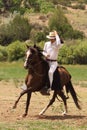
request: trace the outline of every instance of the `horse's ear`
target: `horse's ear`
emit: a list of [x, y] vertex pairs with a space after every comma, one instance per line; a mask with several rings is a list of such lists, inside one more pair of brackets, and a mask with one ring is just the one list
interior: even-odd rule
[[33, 47], [36, 48], [37, 47], [35, 43]]
[[30, 46], [26, 44], [27, 49], [29, 49]]

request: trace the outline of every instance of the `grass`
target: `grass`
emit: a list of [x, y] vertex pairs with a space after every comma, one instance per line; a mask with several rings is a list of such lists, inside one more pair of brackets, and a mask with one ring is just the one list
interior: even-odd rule
[[28, 121], [30, 122], [26, 121], [28, 122], [22, 121], [21, 122], [19, 121], [14, 124], [10, 123], [12, 124], [5, 125], [7, 124], [3, 124], [0, 126], [0, 130], [86, 130], [87, 128], [87, 126], [81, 126], [79, 127], [78, 125], [78, 129], [76, 126], [71, 126], [67, 124], [66, 125], [63, 121], [63, 123], [57, 120], [58, 121], [42, 121], [36, 120], [38, 121], [32, 120], [34, 121]]
[[82, 87], [87, 87], [87, 65], [65, 65], [65, 69], [66, 67], [67, 69], [70, 73], [72, 77], [72, 82], [75, 84], [73, 85], [78, 85]]
[[87, 65], [66, 65], [65, 68], [67, 68], [67, 69], [70, 73], [72, 75], [72, 79], [75, 81], [87, 81]]
[[0, 63], [0, 80], [4, 80], [15, 79], [21, 79], [25, 78], [26, 73], [27, 73], [23, 66], [23, 63], [21, 62], [15, 62], [11, 63], [7, 62], [2, 63], [4, 62]]
[[[13, 79], [16, 83], [18, 79], [19, 80], [24, 80], [26, 76], [27, 72], [27, 70], [25, 70], [23, 66], [23, 62], [11, 62], [13, 63], [6, 62], [2, 63], [4, 62], [0, 63], [0, 80], [7, 80], [7, 81], [11, 79]], [[81, 86], [86, 87], [87, 85], [87, 65], [64, 65], [64, 66], [70, 73], [72, 77], [72, 81], [76, 84], [80, 84]]]

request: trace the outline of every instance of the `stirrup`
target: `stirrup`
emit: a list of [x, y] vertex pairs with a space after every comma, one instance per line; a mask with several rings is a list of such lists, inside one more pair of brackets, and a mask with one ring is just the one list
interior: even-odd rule
[[45, 88], [41, 89], [40, 93], [43, 95], [45, 95], [49, 96], [50, 94], [50, 92], [47, 87], [43, 87]]

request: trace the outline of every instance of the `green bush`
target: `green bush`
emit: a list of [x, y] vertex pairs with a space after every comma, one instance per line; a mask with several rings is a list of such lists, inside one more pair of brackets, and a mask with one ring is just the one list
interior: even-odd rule
[[33, 25], [33, 27], [30, 33], [30, 39], [34, 42], [39, 42], [47, 40], [46, 39], [46, 34], [48, 34], [48, 28], [44, 26], [43, 27], [38, 24], [34, 24], [36, 25]]
[[0, 61], [6, 61], [7, 59], [8, 54], [7, 53], [6, 47], [0, 46]]
[[39, 32], [36, 34], [36, 38], [35, 38], [37, 42], [41, 42], [41, 41], [46, 39], [46, 37], [44, 33], [45, 32]]
[[83, 32], [82, 31], [74, 30], [73, 29], [71, 38], [74, 39], [81, 39], [85, 38], [85, 36]]
[[0, 0], [0, 9], [3, 8], [4, 5], [2, 0]]
[[49, 21], [48, 25], [49, 24], [50, 31], [51, 30], [55, 30], [53, 29], [57, 30], [60, 35], [64, 38], [70, 38], [72, 35], [73, 28], [72, 27], [69, 23], [63, 12], [61, 8], [58, 8], [58, 9], [54, 11], [53, 15], [50, 17]]
[[74, 58], [76, 59], [74, 59], [76, 63], [81, 64], [87, 64], [87, 41], [82, 41], [84, 42], [80, 42], [80, 43], [76, 48], [74, 52]]
[[0, 44], [3, 45], [7, 45], [14, 41], [18, 40], [23, 41], [27, 40], [28, 39], [29, 39], [30, 32], [31, 30], [31, 26], [28, 21], [28, 20], [24, 18], [19, 15], [18, 15], [13, 19], [14, 20], [10, 22], [10, 23], [6, 25], [2, 25], [0, 28]]
[[7, 47], [8, 56], [8, 60], [11, 61], [15, 61], [20, 59], [24, 57], [25, 53], [25, 48], [26, 50], [25, 45], [25, 44], [19, 41], [16, 41], [14, 42]]
[[60, 49], [58, 59], [58, 62], [61, 64], [73, 64], [74, 62], [74, 58], [73, 54], [74, 46], [71, 46], [67, 45], [69, 46], [65, 45]]
[[46, 13], [54, 11], [55, 6], [50, 2], [47, 2], [45, 1], [41, 3], [40, 8], [40, 12], [42, 13]]
[[85, 0], [84, 1], [87, 5], [87, 0]]
[[0, 44], [4, 46], [9, 44], [12, 40], [13, 38], [13, 33], [12, 35], [11, 30], [12, 30], [9, 25], [4, 24], [0, 26]]
[[19, 16], [21, 15], [17, 15], [10, 24], [11, 29], [12, 27], [12, 32], [14, 35], [14, 40], [21, 40], [21, 41], [26, 40], [30, 37], [29, 36], [31, 29], [31, 25], [29, 23], [28, 19], [24, 19], [26, 18]]
[[58, 61], [60, 64], [87, 64], [87, 39], [86, 41], [76, 40], [78, 41], [73, 41], [73, 44], [69, 45], [71, 44], [67, 44], [63, 45], [59, 52]]
[[61, 8], [58, 8], [58, 9], [54, 11], [53, 15], [50, 17], [49, 22], [49, 29], [51, 30], [55, 30], [53, 29], [57, 30], [60, 35], [61, 36], [65, 39], [76, 39], [81, 38], [81, 40], [84, 36], [83, 32], [76, 30], [73, 29], [73, 28], [68, 21], [68, 20], [65, 16]]

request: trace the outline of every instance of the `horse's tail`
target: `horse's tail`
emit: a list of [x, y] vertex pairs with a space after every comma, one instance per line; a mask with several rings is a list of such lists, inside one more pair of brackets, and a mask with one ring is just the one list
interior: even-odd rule
[[69, 93], [70, 92], [71, 95], [77, 108], [80, 109], [81, 109], [80, 104], [79, 106], [79, 101], [77, 97], [77, 95], [74, 89], [71, 81], [69, 81], [66, 86], [66, 91], [67, 89]]

